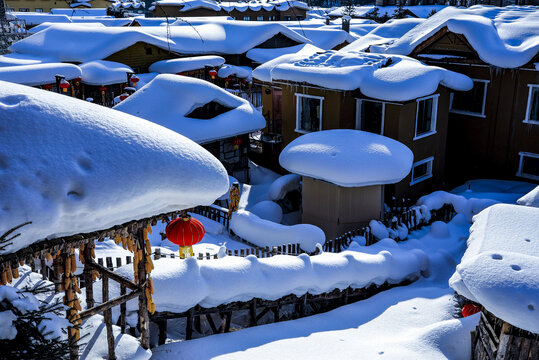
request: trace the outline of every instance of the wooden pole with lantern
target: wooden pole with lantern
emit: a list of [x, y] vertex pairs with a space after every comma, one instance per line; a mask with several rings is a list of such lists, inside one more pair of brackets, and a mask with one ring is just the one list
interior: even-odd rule
[[232, 213], [238, 210], [240, 197], [240, 189], [239, 184], [238, 182], [234, 182], [231, 187], [229, 192], [229, 196], [230, 202], [229, 200], [228, 216], [229, 220], [232, 216]]
[[166, 236], [170, 241], [179, 246], [179, 254], [181, 259], [183, 259], [194, 256], [194, 254], [192, 246], [201, 241], [205, 234], [205, 230], [201, 222], [193, 218], [189, 215], [183, 215], [170, 222], [165, 229]]

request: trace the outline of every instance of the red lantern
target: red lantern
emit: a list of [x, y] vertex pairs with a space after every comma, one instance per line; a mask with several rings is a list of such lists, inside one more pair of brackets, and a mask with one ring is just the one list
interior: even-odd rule
[[217, 71], [214, 69], [211, 70], [210, 69], [208, 73], [211, 77], [211, 79], [215, 79], [216, 74], [217, 76]]
[[44, 84], [46, 85], [42, 85], [42, 88], [46, 90], [51, 91], [53, 86], [52, 84]]
[[467, 317], [477, 313], [481, 311], [481, 309], [480, 307], [470, 303], [467, 304], [462, 307], [462, 313], [463, 317]]
[[133, 75], [130, 79], [131, 83], [132, 81], [133, 86], [136, 86], [137, 84], [140, 80], [136, 75]]
[[238, 149], [239, 147], [243, 142], [242, 138], [239, 137], [235, 137], [232, 141], [232, 143], [234, 147], [234, 149]]
[[122, 93], [119, 97], [120, 101], [122, 101], [126, 99], [126, 98], [130, 96], [126, 93]]
[[101, 93], [103, 96], [105, 92], [106, 92], [107, 88], [108, 87], [102, 86], [101, 85], [98, 89]]
[[59, 87], [61, 88], [63, 92], [67, 92], [67, 90], [70, 86], [69, 82], [64, 79], [62, 79], [59, 83]]
[[82, 80], [80, 77], [78, 77], [72, 80], [75, 82], [76, 86], [80, 86], [79, 85]]
[[184, 72], [180, 72], [178, 73], [177, 74], [177, 75], [184, 76]]
[[231, 78], [230, 77], [226, 77], [228, 78], [225, 78], [225, 80], [227, 83], [230, 82]]
[[205, 232], [204, 228], [201, 222], [189, 216], [181, 217], [174, 220], [167, 225], [165, 230], [166, 236], [171, 242], [179, 246], [180, 258], [190, 257], [194, 255], [192, 247], [195, 244], [201, 241], [204, 236]]

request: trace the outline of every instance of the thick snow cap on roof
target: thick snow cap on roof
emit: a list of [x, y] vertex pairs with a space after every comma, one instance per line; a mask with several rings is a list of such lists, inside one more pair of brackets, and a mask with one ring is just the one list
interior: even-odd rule
[[[473, 86], [472, 80], [467, 76], [438, 67], [426, 65], [417, 60], [403, 56], [375, 54], [350, 51], [328, 51], [320, 53], [316, 53], [298, 60], [297, 58], [277, 64], [264, 64], [257, 68], [262, 70], [270, 68], [271, 80], [284, 80], [302, 83], [307, 83], [330, 89], [345, 90], [353, 90], [358, 89], [365, 95], [373, 98], [390, 101], [406, 101], [433, 94], [440, 85], [456, 90], [469, 91]], [[252, 74], [257, 78], [257, 71]], [[281, 62], [277, 58], [275, 62]]]
[[514, 68], [522, 66], [530, 62], [539, 53], [539, 8], [535, 6], [515, 6], [497, 7], [476, 5], [466, 9], [449, 7], [442, 10], [429, 18], [423, 23], [412, 29], [387, 49], [387, 53], [406, 55], [410, 54], [414, 49], [441, 29], [445, 27], [451, 32], [463, 35], [484, 62], [496, 66], [504, 68]]
[[359, 38], [341, 29], [331, 29], [309, 28], [305, 28], [295, 25], [297, 26], [287, 26], [291, 29], [304, 36], [312, 41], [313, 45], [325, 50], [329, 50], [333, 48], [346, 42], [351, 43]]
[[[141, 117], [179, 133], [198, 143], [203, 143], [260, 130], [266, 126], [265, 118], [248, 101], [233, 95], [226, 91], [208, 82], [190, 77], [167, 74], [157, 75], [157, 77], [118, 105], [114, 109]], [[202, 119], [187, 117], [192, 111], [211, 102], [215, 102], [231, 109], [210, 119]]]
[[484, 210], [474, 217], [467, 249], [450, 282], [451, 287], [460, 294], [482, 305], [496, 316], [513, 325], [534, 333], [539, 333], [539, 208], [504, 204], [496, 204]]
[[293, 46], [289, 47], [277, 48], [254, 48], [250, 50], [246, 53], [246, 57], [259, 64], [263, 64], [283, 56], [293, 54], [312, 54], [319, 51], [323, 51], [324, 50], [310, 44], [300, 44]]
[[11, 252], [43, 239], [105, 229], [117, 224], [169, 211], [188, 208], [202, 204], [208, 205], [228, 190], [228, 176], [220, 162], [202, 147], [179, 134], [136, 117], [71, 97], [12, 83], [0, 82], [0, 131], [2, 138], [0, 145], [0, 233], [27, 221], [33, 222], [20, 230], [21, 234], [5, 252]]
[[125, 83], [127, 82], [127, 73], [134, 73], [134, 71], [127, 65], [116, 62], [100, 60], [96, 60], [81, 64], [80, 67], [82, 71], [82, 82], [89, 85], [105, 85]]
[[397, 183], [409, 174], [413, 161], [413, 154], [410, 149], [398, 141], [376, 134], [357, 130], [339, 129], [314, 132], [299, 137], [286, 146], [280, 155], [279, 162], [282, 167], [293, 173], [327, 181], [343, 187], [356, 187]]
[[219, 56], [208, 55], [206, 56], [188, 57], [158, 61], [149, 66], [149, 71], [152, 72], [175, 74], [187, 71], [191, 71], [199, 69], [204, 69], [206, 66], [211, 67], [218, 67], [225, 63], [225, 59]]
[[196, 23], [169, 27], [163, 26], [117, 27], [92, 27], [70, 24], [54, 24], [46, 29], [19, 41], [10, 46], [10, 50], [19, 53], [55, 59], [62, 62], [84, 62], [94, 60], [101, 60], [138, 42], [144, 42], [166, 50], [182, 54], [241, 54], [261, 44], [279, 33], [299, 43], [309, 43], [309, 40], [284, 26], [276, 23], [266, 22], [227, 21], [229, 22]]
[[26, 85], [33, 86], [56, 83], [56, 75], [61, 74], [68, 80], [70, 80], [82, 76], [81, 67], [71, 64], [61, 63], [45, 63], [40, 64], [0, 67], [0, 80]]
[[160, 0], [155, 2], [162, 6], [183, 6], [180, 11], [183, 12], [190, 11], [201, 8], [212, 10], [217, 12], [222, 10], [228, 12], [235, 9], [241, 12], [248, 10], [258, 11], [262, 9], [269, 11], [275, 9], [279, 11], [285, 11], [292, 7], [300, 9], [310, 10], [309, 6], [303, 2], [295, 0], [274, 0], [268, 1], [230, 2], [229, 1], [218, 3], [216, 1], [208, 0]]

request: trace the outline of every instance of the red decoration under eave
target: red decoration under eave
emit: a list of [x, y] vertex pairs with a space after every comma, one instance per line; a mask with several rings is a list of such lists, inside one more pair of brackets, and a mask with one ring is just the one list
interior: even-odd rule
[[215, 76], [217, 75], [217, 71], [212, 69], [213, 70], [209, 70], [208, 74], [211, 76]]
[[42, 85], [42, 88], [46, 90], [50, 90], [54, 87], [53, 86], [52, 84], [44, 84], [46, 85]]
[[103, 86], [101, 86], [97, 89], [102, 92], [106, 92], [107, 91], [107, 87]]
[[243, 142], [242, 138], [238, 137], [237, 137], [233, 139], [232, 142], [233, 145], [241, 145]]
[[136, 84], [137, 83], [141, 80], [135, 75], [133, 75], [130, 79], [131, 82]]
[[62, 79], [59, 84], [59, 87], [63, 89], [66, 89], [70, 87], [70, 86], [69, 82], [64, 79]]
[[467, 317], [477, 313], [481, 311], [481, 309], [480, 307], [470, 303], [467, 304], [462, 307], [462, 313], [463, 317]]
[[201, 222], [189, 216], [185, 217], [181, 217], [174, 220], [167, 225], [165, 231], [168, 240], [177, 245], [184, 247], [193, 245], [201, 241], [205, 234], [204, 228]]

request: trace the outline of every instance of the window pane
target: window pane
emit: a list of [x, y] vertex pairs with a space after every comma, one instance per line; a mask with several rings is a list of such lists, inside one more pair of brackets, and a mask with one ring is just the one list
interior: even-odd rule
[[321, 129], [319, 129], [320, 117], [320, 112], [321, 100], [319, 99], [303, 97], [299, 97], [300, 105], [300, 129], [307, 131], [317, 131]]
[[539, 176], [539, 158], [527, 156], [523, 156], [522, 173], [528, 175]]
[[371, 132], [379, 134], [382, 134], [382, 121], [383, 103], [370, 101], [361, 101], [360, 117], [361, 125], [360, 130]]
[[416, 180], [417, 179], [427, 175], [428, 173], [428, 162], [422, 164], [414, 166], [412, 173], [412, 180]]
[[532, 87], [531, 90], [530, 106], [530, 110], [529, 119], [527, 120], [539, 121], [539, 87]]
[[417, 123], [416, 134], [417, 136], [431, 131], [432, 118], [433, 102], [433, 97], [428, 99], [419, 101], [418, 106]]
[[483, 110], [483, 106], [484, 94], [486, 83], [484, 82], [474, 81], [474, 86], [470, 91], [464, 92], [457, 92], [453, 93], [453, 97], [451, 109], [455, 110], [463, 111], [482, 114]]

